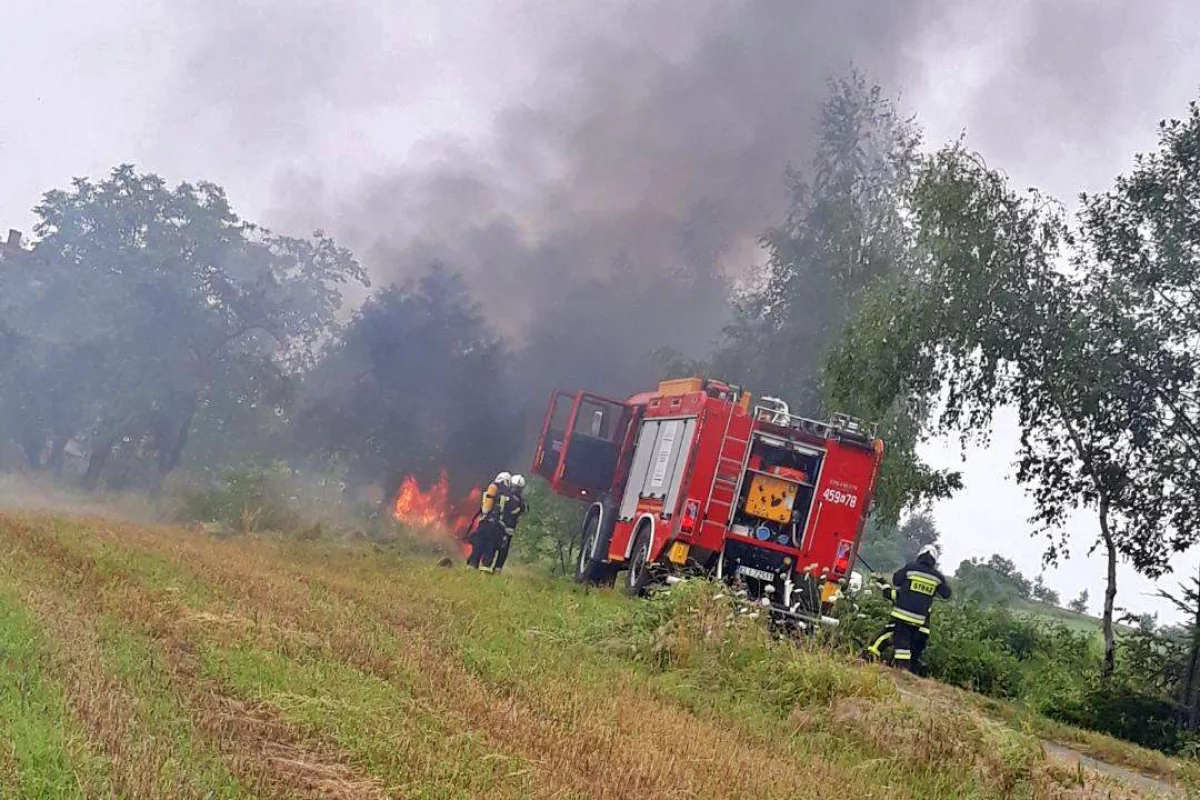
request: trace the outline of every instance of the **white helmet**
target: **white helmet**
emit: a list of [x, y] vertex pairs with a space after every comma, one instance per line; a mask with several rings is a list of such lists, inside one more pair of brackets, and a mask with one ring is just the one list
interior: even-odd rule
[[940, 559], [940, 551], [937, 545], [933, 544], [929, 544], [922, 547], [917, 554], [919, 557], [926, 554], [930, 555], [935, 563]]
[[512, 480], [512, 476], [509, 472], [501, 471], [495, 478], [493, 482], [499, 485], [509, 485]]
[[522, 490], [526, 485], [526, 480], [523, 475], [518, 474], [511, 476], [511, 485], [514, 490]]

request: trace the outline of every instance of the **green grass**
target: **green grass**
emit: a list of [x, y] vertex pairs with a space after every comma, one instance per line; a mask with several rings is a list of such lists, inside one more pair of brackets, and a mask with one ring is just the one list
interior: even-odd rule
[[89, 750], [83, 730], [70, 713], [63, 687], [46, 675], [45, 666], [49, 657], [44, 639], [35, 620], [9, 590], [0, 593], [0, 753], [0, 797], [23, 798], [79, 798], [99, 795], [107, 785], [105, 761]]
[[204, 655], [204, 673], [228, 688], [233, 695], [269, 706], [283, 721], [310, 736], [328, 738], [391, 792], [403, 797], [430, 798], [447, 796], [435, 787], [453, 786], [472, 795], [499, 792], [510, 779], [510, 769], [500, 769], [503, 763], [486, 757], [490, 751], [455, 728], [452, 720], [444, 720], [401, 687], [332, 660], [316, 658], [297, 661], [272, 652], [250, 647], [210, 648]]
[[819, 798], [830, 792], [863, 799], [1057, 797], [1078, 789], [1078, 777], [1047, 764], [1029, 728], [959, 700], [935, 705], [911, 700], [915, 684], [820, 648], [774, 641], [759, 624], [742, 620], [710, 584], [691, 583], [651, 603], [515, 571], [497, 576], [440, 567], [418, 553], [384, 553], [365, 547], [258, 536], [224, 541], [173, 530], [40, 518], [0, 518], [0, 539], [14, 550], [0, 570], [0, 584], [22, 593], [61, 660], [53, 675], [85, 712], [90, 746], [108, 757], [115, 785], [127, 797], [322, 796], [451, 798], [716, 797]]
[[104, 615], [98, 619], [101, 667], [118, 681], [122, 689], [138, 699], [136, 712], [130, 717], [125, 739], [131, 750], [136, 751], [142, 742], [155, 741], [158, 749], [167, 753], [155, 771], [155, 782], [162, 792], [192, 793], [207, 798], [237, 798], [249, 795], [248, 788], [229, 772], [215, 746], [203, 740], [187, 707], [180, 701], [162, 654], [146, 634], [130, 627], [126, 621], [112, 615]]
[[1100, 619], [1044, 603], [1033, 601], [1017, 600], [1012, 605], [1012, 610], [1019, 614], [1023, 614], [1040, 619], [1052, 624], [1060, 624], [1075, 632], [1079, 632], [1100, 635], [1102, 631]]

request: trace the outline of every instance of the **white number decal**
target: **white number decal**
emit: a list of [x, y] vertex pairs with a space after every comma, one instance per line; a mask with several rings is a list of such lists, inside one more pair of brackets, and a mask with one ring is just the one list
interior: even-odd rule
[[822, 498], [827, 502], [835, 504], [844, 505], [852, 509], [856, 508], [858, 499], [856, 495], [842, 492], [828, 487], [822, 494]]

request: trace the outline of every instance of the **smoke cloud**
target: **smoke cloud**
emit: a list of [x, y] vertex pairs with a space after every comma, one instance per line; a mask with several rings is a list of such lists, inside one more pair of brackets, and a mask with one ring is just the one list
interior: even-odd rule
[[[784, 167], [809, 153], [816, 108], [830, 78], [857, 64], [874, 76], [900, 75], [908, 68], [909, 46], [927, 23], [927, 4], [772, 0], [664, 0], [654, 3], [572, 3], [510, 2], [503, 18], [479, 5], [457, 4], [455, 19], [481, 13], [503, 46], [451, 54], [460, 70], [498, 65], [519, 51], [507, 101], [496, 105], [477, 136], [420, 142], [402, 163], [360, 174], [348, 185], [319, 170], [291, 169], [281, 181], [277, 214], [291, 224], [326, 227], [353, 246], [380, 282], [390, 282], [440, 259], [466, 276], [494, 323], [516, 340], [553, 333], [560, 350], [574, 337], [585, 350], [611, 350], [614, 362], [632, 361], [661, 344], [695, 354], [705, 351], [725, 318], [725, 280], [756, 258], [756, 236], [782, 208]], [[386, 57], [374, 48], [387, 24], [374, 4], [350, 3], [332, 13], [311, 5], [222, 9], [182, 75], [189, 103], [201, 98], [200, 122], [233, 135], [240, 148], [292, 148], [319, 136], [320, 115], [385, 104], [403, 107], [424, 84], [440, 78], [433, 49]]]
[[[644, 356], [659, 345], [703, 355], [727, 318], [728, 281], [760, 257], [756, 236], [783, 211], [783, 168], [808, 160], [816, 112], [829, 80], [856, 65], [892, 93], [911, 89], [936, 94], [939, 84], [965, 81], [975, 88], [966, 125], [977, 125], [1015, 154], [1064, 132], [1076, 139], [1127, 107], [1076, 87], [1131, 86], [1113, 55], [1153, 66], [1153, 41], [1168, 34], [1170, 14], [1141, 12], [1133, 25], [1128, 3], [971, 3], [951, 7], [931, 0], [669, 0], [593, 3], [586, 0], [514, 0], [501, 4], [462, 0], [392, 12], [374, 3], [248, 3], [194, 3], [192, 22], [202, 33], [170, 95], [174, 118], [194, 132], [208, 130], [241, 163], [267, 152], [281, 168], [273, 203], [279, 227], [323, 227], [354, 248], [379, 283], [400, 280], [439, 260], [465, 275], [492, 322], [513, 341], [527, 346], [526, 378], [540, 388], [551, 382], [587, 385], [616, 392], [638, 388], [652, 371]], [[946, 56], [962, 43], [988, 43], [1005, 63], [975, 63], [969, 81]], [[1052, 106], [1054, 121], [1036, 137], [1016, 136], [1029, 122], [1019, 109]], [[394, 119], [398, 141], [414, 129], [447, 131], [439, 138], [415, 138], [398, 148], [376, 124]], [[429, 94], [438, 87], [464, 90], [443, 102]], [[346, 140], [330, 141], [326, 133], [334, 119]]]

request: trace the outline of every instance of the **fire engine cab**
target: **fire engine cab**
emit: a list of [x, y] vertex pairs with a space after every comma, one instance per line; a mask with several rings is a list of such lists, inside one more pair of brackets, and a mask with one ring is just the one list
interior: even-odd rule
[[769, 608], [773, 614], [811, 622], [823, 616], [838, 588], [848, 579], [875, 488], [883, 447], [872, 426], [840, 414], [824, 422], [794, 416], [783, 401], [763, 396], [752, 408], [752, 395], [728, 384], [702, 377], [663, 381], [654, 391], [637, 394], [622, 402], [587, 392], [553, 392], [531, 466], [558, 494], [589, 503], [581, 529], [575, 577], [584, 583], [612, 585], [623, 570], [622, 588], [638, 596], [652, 584], [698, 573], [733, 583], [744, 589], [748, 601]]

